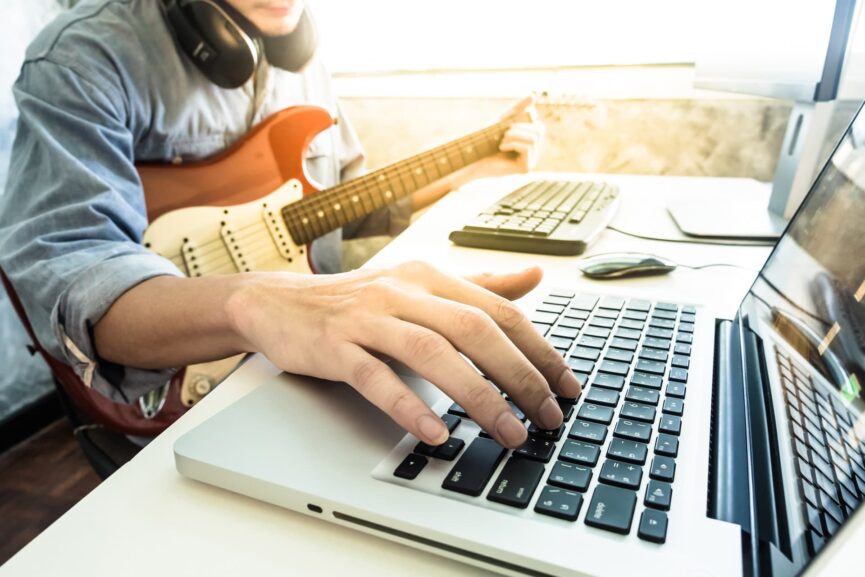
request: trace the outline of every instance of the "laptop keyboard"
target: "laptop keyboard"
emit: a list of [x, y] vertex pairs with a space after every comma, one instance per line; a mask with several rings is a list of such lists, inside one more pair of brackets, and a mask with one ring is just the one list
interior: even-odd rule
[[776, 358], [783, 387], [790, 432], [797, 465], [798, 481], [803, 518], [807, 531], [807, 540], [810, 553], [814, 556], [865, 498], [865, 427], [856, 423], [857, 417], [837, 398], [810, 378], [808, 370], [776, 347]]
[[[638, 517], [637, 535], [646, 541], [664, 543], [676, 474], [676, 464], [685, 403], [696, 310], [691, 306], [579, 294], [562, 289], [550, 293], [530, 317], [535, 328], [561, 353], [584, 386], [580, 399], [558, 398], [565, 422], [556, 430], [545, 430], [527, 422], [529, 439], [523, 446], [508, 452], [478, 427], [461, 407], [454, 403], [442, 417], [452, 433], [459, 432], [438, 448], [419, 442], [392, 474], [410, 481], [421, 477], [430, 460], [454, 461], [441, 486], [444, 490], [495, 503], [573, 522], [581, 517], [587, 526], [627, 535]], [[515, 415], [525, 422], [526, 416], [511, 402]], [[589, 491], [593, 478], [599, 482]]]

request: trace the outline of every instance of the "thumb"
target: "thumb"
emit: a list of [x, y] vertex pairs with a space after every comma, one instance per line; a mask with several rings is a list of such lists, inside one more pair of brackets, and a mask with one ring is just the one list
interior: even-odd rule
[[532, 267], [515, 273], [499, 274], [486, 273], [464, 277], [468, 280], [486, 289], [510, 300], [515, 300], [525, 295], [538, 285], [543, 275], [542, 270], [538, 267]]

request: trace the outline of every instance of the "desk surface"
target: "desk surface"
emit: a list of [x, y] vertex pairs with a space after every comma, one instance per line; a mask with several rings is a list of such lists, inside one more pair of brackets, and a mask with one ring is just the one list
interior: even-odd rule
[[[182, 478], [175, 470], [172, 447], [178, 437], [279, 372], [261, 356], [255, 357], [139, 454], [0, 568], [2, 577], [48, 575], [206, 575], [402, 575], [408, 565], [414, 574], [434, 576], [455, 575], [490, 575], [481, 570]], [[459, 248], [446, 241], [448, 232], [526, 177], [510, 177], [504, 180], [479, 181], [443, 199], [366, 265], [383, 268], [411, 259], [423, 259], [453, 273], [512, 270], [539, 264], [545, 271], [545, 284], [709, 305], [719, 316], [731, 317], [769, 251], [767, 247], [734, 247], [647, 242], [606, 230], [590, 248], [589, 254], [624, 250], [654, 252], [685, 264], [732, 263], [744, 268], [679, 269], [667, 276], [601, 283], [581, 278], [571, 258], [505, 253]], [[665, 210], [666, 201], [686, 196], [724, 194], [734, 202], [737, 196], [769, 195], [767, 187], [752, 180], [701, 178], [618, 176], [603, 177], [620, 185], [624, 202], [614, 224], [621, 229], [652, 236], [680, 237]], [[842, 547], [850, 538], [865, 542], [865, 516], [861, 510], [810, 570], [811, 577], [843, 574], [859, 564], [852, 547]]]

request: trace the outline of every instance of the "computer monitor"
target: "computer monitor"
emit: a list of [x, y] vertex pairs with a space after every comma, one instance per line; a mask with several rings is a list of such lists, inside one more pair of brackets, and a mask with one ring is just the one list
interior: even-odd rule
[[838, 0], [834, 2], [750, 2], [745, 10], [726, 3], [705, 7], [702, 17], [706, 25], [699, 35], [702, 44], [695, 67], [695, 87], [749, 94], [792, 101], [793, 105], [774, 176], [768, 207], [762, 199], [747, 206], [730, 206], [719, 198], [717, 210], [687, 201], [669, 206], [670, 214], [685, 233], [699, 236], [776, 239], [798, 206], [865, 96], [865, 41], [858, 39], [856, 24], [861, 7], [855, 0]]

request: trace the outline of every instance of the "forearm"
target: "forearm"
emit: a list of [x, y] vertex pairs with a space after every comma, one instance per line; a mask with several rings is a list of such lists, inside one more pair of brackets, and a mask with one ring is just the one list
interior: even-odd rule
[[175, 367], [223, 358], [248, 350], [248, 346], [236, 333], [226, 313], [226, 305], [246, 280], [244, 274], [196, 278], [183, 278], [167, 276], [154, 277], [138, 284], [119, 297], [94, 327], [94, 345], [100, 358], [123, 365], [147, 369], [158, 369]]

